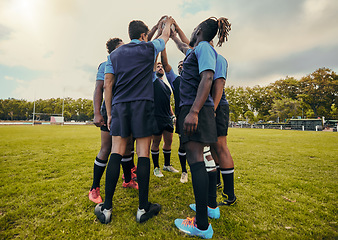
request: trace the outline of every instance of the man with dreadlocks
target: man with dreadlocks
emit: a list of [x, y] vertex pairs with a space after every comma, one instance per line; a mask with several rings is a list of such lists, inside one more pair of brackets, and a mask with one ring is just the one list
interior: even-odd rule
[[[183, 63], [182, 78], [180, 86], [180, 94], [181, 100], [180, 104], [181, 110], [178, 121], [179, 128], [182, 130], [182, 141], [185, 147], [188, 161], [192, 176], [192, 181], [196, 205], [196, 218], [176, 219], [175, 224], [180, 230], [190, 235], [197, 236], [204, 238], [212, 238], [213, 232], [212, 226], [208, 222], [208, 196], [209, 180], [203, 157], [203, 150], [204, 146], [217, 142], [217, 134], [216, 123], [214, 113], [214, 103], [210, 93], [216, 66], [217, 53], [209, 43], [217, 34], [219, 39], [218, 46], [223, 43], [228, 33], [227, 31], [228, 21], [224, 18], [217, 19], [213, 18], [209, 18], [198, 25], [194, 30], [191, 36], [189, 44], [193, 49], [176, 37], [171, 38], [175, 41], [177, 46], [186, 56]], [[216, 177], [215, 181], [214, 185], [216, 185]]]

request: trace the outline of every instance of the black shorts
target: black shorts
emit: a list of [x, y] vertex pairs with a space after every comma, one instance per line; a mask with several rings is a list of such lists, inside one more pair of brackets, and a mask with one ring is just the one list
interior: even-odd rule
[[155, 127], [153, 135], [158, 135], [156, 136], [163, 135], [161, 134], [165, 131], [172, 133], [173, 133], [174, 129], [173, 123], [171, 119], [172, 118], [167, 118], [155, 117], [156, 121], [156, 127]]
[[183, 125], [185, 118], [188, 114], [190, 110], [191, 106], [192, 105], [188, 106], [182, 106], [181, 109], [178, 120], [179, 130], [181, 133], [181, 142], [184, 143], [191, 141], [199, 142], [208, 144], [217, 142], [217, 133], [215, 117], [214, 108], [210, 106], [203, 106], [198, 115], [198, 124], [197, 129], [195, 133], [189, 136], [184, 133], [183, 129]]
[[132, 134], [134, 138], [141, 138], [151, 136], [153, 135], [154, 127], [156, 127], [154, 115], [154, 104], [152, 101], [144, 100], [136, 101], [114, 104], [112, 107], [112, 119], [111, 126], [110, 135], [115, 136], [128, 137]]
[[107, 114], [106, 113], [102, 115], [104, 119], [104, 123], [106, 124], [104, 127], [104, 125], [100, 127], [101, 131], [110, 132], [107, 125]]
[[219, 105], [217, 109], [216, 110], [216, 120], [217, 134], [218, 138], [220, 136], [227, 136], [228, 134], [229, 115], [229, 105], [227, 104], [225, 105]]

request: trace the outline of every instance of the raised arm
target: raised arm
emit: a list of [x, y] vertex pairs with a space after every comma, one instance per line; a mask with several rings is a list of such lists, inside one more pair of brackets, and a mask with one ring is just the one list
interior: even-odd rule
[[172, 17], [167, 17], [163, 22], [165, 25], [160, 36], [159, 35], [159, 39], [163, 39], [165, 43], [167, 43], [169, 39], [170, 35], [170, 28], [174, 20]]
[[113, 87], [115, 83], [115, 75], [111, 73], [107, 73], [105, 74], [104, 87], [104, 94], [105, 102], [107, 113], [107, 126], [110, 131], [111, 117], [112, 98], [113, 96]]
[[169, 66], [168, 57], [167, 59], [166, 47], [161, 53], [161, 61], [164, 69], [166, 73], [170, 72], [172, 68], [170, 64]]
[[188, 52], [189, 46], [189, 45], [183, 42], [175, 35], [171, 37], [176, 44], [177, 48], [183, 53], [186, 54], [187, 50]]
[[189, 47], [189, 42], [190, 42], [189, 40], [184, 33], [175, 20], [174, 19], [174, 23], [173, 23], [175, 27], [175, 29], [179, 36], [182, 42], [186, 43]]
[[151, 40], [155, 33], [158, 29], [160, 23], [162, 23], [162, 20], [166, 17], [168, 16], [166, 15], [165, 15], [161, 17], [159, 21], [155, 24], [148, 34], [148, 41], [152, 41]]

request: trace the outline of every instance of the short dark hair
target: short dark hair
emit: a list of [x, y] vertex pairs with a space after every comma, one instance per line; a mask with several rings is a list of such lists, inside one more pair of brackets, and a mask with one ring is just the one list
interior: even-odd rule
[[199, 27], [201, 28], [203, 35], [203, 39], [208, 42], [210, 42], [216, 35], [218, 31], [218, 36], [219, 40], [217, 44], [217, 46], [221, 46], [222, 44], [226, 39], [227, 42], [227, 38], [231, 29], [231, 25], [228, 20], [228, 19], [222, 17], [218, 19], [214, 17], [211, 17], [200, 23]]
[[111, 38], [107, 41], [106, 46], [107, 50], [109, 54], [114, 50], [115, 50], [118, 45], [122, 42], [122, 39], [118, 38]]
[[131, 40], [134, 39], [138, 39], [140, 38], [142, 33], [148, 34], [149, 30], [148, 26], [143, 22], [139, 20], [134, 20], [129, 23], [128, 33], [129, 31], [129, 36]]

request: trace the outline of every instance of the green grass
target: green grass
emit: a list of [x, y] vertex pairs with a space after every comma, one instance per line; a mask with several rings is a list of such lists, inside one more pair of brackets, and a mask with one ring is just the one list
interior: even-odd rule
[[[193, 239], [179, 232], [174, 225], [174, 218], [183, 218], [194, 215], [187, 205], [194, 202], [190, 173], [188, 185], [179, 183], [180, 174], [164, 173], [165, 177], [160, 179], [150, 175], [150, 200], [161, 204], [164, 208], [159, 215], [143, 224], [136, 223], [135, 215], [138, 204], [138, 194], [134, 189], [122, 189], [122, 179], [119, 180], [113, 202], [113, 219], [111, 224], [103, 225], [97, 221], [93, 212], [95, 204], [89, 201], [87, 195], [92, 182], [92, 174], [94, 159], [100, 147], [99, 129], [92, 126], [0, 126], [0, 187], [1, 191], [0, 206], [0, 239], [141, 239]], [[309, 132], [253, 129], [229, 129], [229, 147], [235, 162], [235, 192], [238, 198], [238, 204], [232, 207], [221, 207], [221, 219], [211, 221], [214, 231], [214, 239], [338, 239], [337, 214], [337, 205], [338, 153], [337, 148], [338, 134], [330, 132]], [[180, 169], [179, 161], [177, 156], [178, 140], [175, 134], [172, 155], [172, 162], [175, 168]], [[102, 196], [104, 196], [105, 176], [101, 181]], [[160, 153], [160, 164], [163, 165], [163, 157]]]

